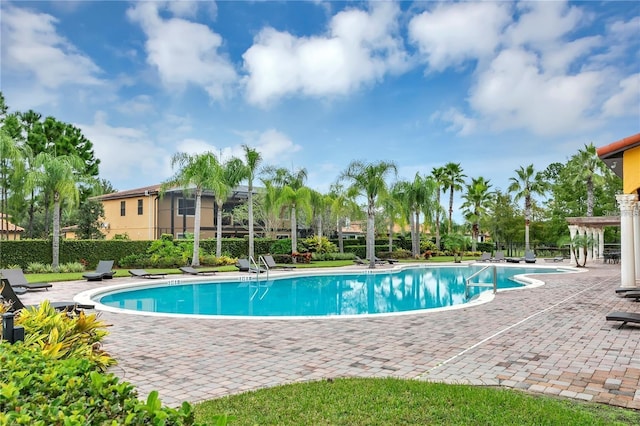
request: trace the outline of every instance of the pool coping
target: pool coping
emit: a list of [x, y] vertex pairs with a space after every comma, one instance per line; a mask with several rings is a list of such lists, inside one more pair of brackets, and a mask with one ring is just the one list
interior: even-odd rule
[[[96, 310], [119, 314], [168, 318], [185, 318], [215, 320], [221, 319], [259, 321], [269, 320], [288, 321], [319, 319], [320, 320], [330, 320], [364, 318], [377, 318], [406, 315], [414, 315], [418, 313], [433, 313], [474, 307], [490, 302], [495, 298], [495, 294], [490, 291], [483, 292], [466, 303], [462, 303], [450, 306], [395, 312], [368, 314], [334, 315], [264, 316], [220, 315], [202, 314], [183, 314], [132, 310], [112, 307], [98, 302], [94, 298], [105, 295], [125, 289], [142, 289], [158, 287], [166, 284], [177, 285], [203, 282], [210, 283], [231, 283], [260, 281], [253, 279], [255, 275], [240, 275], [181, 276], [181, 279], [171, 278], [150, 280], [146, 279], [83, 291], [74, 297], [75, 302], [85, 305], [94, 305]], [[504, 263], [498, 264], [488, 264], [481, 262], [472, 262], [463, 264], [458, 263], [428, 264], [394, 264], [387, 268], [373, 269], [340, 269], [339, 274], [334, 267], [323, 270], [302, 269], [293, 271], [289, 270], [271, 271], [264, 277], [268, 280], [272, 277], [268, 274], [275, 274], [276, 279], [295, 277], [334, 275], [380, 275], [407, 269], [431, 267], [438, 268], [469, 266], [489, 266], [509, 268], [528, 268], [562, 270], [562, 273], [579, 273], [585, 271], [570, 266], [544, 265], [525, 265]], [[544, 285], [545, 281], [528, 276], [532, 273], [513, 275], [513, 280], [524, 286], [500, 289], [496, 292], [501, 292], [530, 289]]]

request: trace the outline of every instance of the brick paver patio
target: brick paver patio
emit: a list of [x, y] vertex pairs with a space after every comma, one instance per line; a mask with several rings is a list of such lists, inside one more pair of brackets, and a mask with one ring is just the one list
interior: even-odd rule
[[[112, 372], [136, 386], [143, 397], [156, 388], [164, 404], [177, 405], [184, 401], [194, 402], [281, 384], [337, 377], [397, 377], [446, 382], [501, 386], [640, 409], [640, 327], [628, 326], [617, 330], [618, 325], [604, 320], [609, 311], [640, 311], [640, 303], [617, 297], [614, 291], [620, 280], [620, 265], [594, 264], [584, 273], [544, 275], [546, 285], [525, 290], [501, 292], [490, 303], [457, 310], [354, 319], [237, 320], [164, 318], [103, 312], [101, 317], [112, 326], [104, 348], [120, 361]], [[82, 281], [55, 284], [49, 292], [31, 292], [22, 296], [24, 302], [35, 303], [45, 298], [68, 300], [80, 291], [133, 279], [120, 279], [98, 283]]]

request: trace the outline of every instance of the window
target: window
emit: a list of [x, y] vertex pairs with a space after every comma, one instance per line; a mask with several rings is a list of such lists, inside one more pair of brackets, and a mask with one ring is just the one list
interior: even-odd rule
[[120, 206], [120, 214], [121, 216], [125, 216], [126, 214], [126, 201], [121, 201]]
[[191, 216], [195, 216], [195, 199], [187, 199], [181, 198], [179, 199], [178, 200], [178, 215], [182, 216], [183, 215]]
[[143, 201], [144, 200], [140, 199], [137, 201], [138, 207], [138, 215], [142, 215], [143, 213]]

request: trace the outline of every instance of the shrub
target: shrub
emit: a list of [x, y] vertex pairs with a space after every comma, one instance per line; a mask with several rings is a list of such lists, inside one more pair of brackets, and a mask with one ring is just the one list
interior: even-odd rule
[[45, 269], [45, 264], [40, 262], [31, 262], [27, 265], [26, 269], [26, 273], [43, 273]]
[[86, 269], [85, 268], [83, 264], [79, 262], [70, 262], [63, 264], [59, 265], [58, 270], [58, 272], [66, 273], [67, 272], [82, 272]]
[[280, 239], [275, 241], [271, 244], [269, 252], [273, 254], [288, 254], [292, 253], [292, 243], [291, 239]]
[[133, 386], [126, 382], [120, 382], [116, 376], [97, 372], [91, 360], [79, 358], [57, 359], [21, 342], [11, 345], [4, 342], [0, 344], [0, 424], [83, 425], [129, 424], [136, 425], [148, 424], [165, 425], [194, 425], [194, 418], [191, 406], [185, 402], [179, 410], [162, 407], [156, 391], [151, 392], [145, 403], [139, 400]]
[[412, 257], [412, 254], [410, 250], [402, 249], [396, 249], [391, 252], [379, 252], [378, 255], [380, 258], [385, 259], [391, 258], [392, 259], [408, 259]]
[[303, 240], [300, 245], [308, 252], [324, 254], [325, 253], [332, 253], [337, 252], [337, 247], [325, 237], [319, 238], [317, 235]]
[[49, 355], [57, 359], [76, 358], [86, 358], [92, 361], [99, 369], [104, 370], [109, 366], [115, 364], [115, 360], [106, 353], [100, 349], [101, 342], [107, 334], [106, 325], [103, 321], [99, 320], [96, 313], [87, 315], [82, 311], [76, 314], [67, 312], [57, 312], [46, 300], [37, 307], [30, 307], [20, 310], [16, 318], [16, 324], [25, 328], [25, 346], [39, 348], [44, 354]]
[[344, 260], [351, 260], [355, 259], [355, 253], [312, 253], [312, 260], [317, 261], [323, 261]]

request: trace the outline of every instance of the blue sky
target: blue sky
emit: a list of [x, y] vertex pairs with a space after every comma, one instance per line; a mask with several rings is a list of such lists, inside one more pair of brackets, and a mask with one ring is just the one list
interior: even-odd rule
[[242, 143], [260, 150], [266, 164], [309, 171], [308, 186], [324, 192], [352, 160], [397, 162], [400, 177], [410, 179], [451, 161], [460, 162], [468, 178], [483, 176], [503, 191], [516, 168], [533, 163], [539, 171], [552, 162], [564, 162], [586, 144], [604, 145], [640, 131], [640, 2], [326, 2], [320, 1], [262, 2], [226, 1], [222, 2], [2, 1], [1, 88], [12, 111], [32, 109], [78, 126], [93, 143], [101, 165], [101, 175], [121, 191], [158, 183], [171, 175], [170, 156], [179, 151], [194, 153], [210, 150], [223, 156], [242, 155]]

